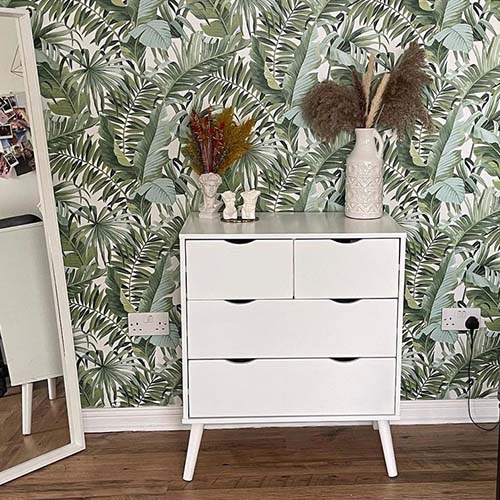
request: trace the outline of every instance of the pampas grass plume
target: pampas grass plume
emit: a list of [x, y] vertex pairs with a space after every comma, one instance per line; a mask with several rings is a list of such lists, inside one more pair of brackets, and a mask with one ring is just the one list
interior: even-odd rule
[[371, 128], [379, 125], [384, 128], [392, 129], [400, 139], [414, 128], [417, 120], [427, 127], [431, 125], [429, 115], [423, 100], [423, 88], [431, 81], [426, 72], [425, 50], [419, 47], [416, 42], [412, 42], [400, 58], [391, 73], [384, 74], [380, 79], [372, 100], [371, 90], [375, 67], [375, 56], [371, 53], [366, 71], [362, 80], [356, 69], [351, 70], [353, 85], [344, 85], [331, 81], [327, 81], [317, 84], [305, 97], [302, 104], [303, 117], [316, 136], [324, 140], [333, 141], [341, 131], [351, 132], [356, 128]]
[[365, 113], [368, 114], [370, 103], [370, 96], [371, 84], [373, 77], [375, 65], [375, 56], [372, 52], [370, 55], [369, 61], [366, 72], [363, 77], [363, 90], [365, 97], [365, 102], [366, 104], [365, 109]]
[[369, 128], [373, 127], [375, 120], [377, 115], [381, 109], [383, 101], [385, 91], [388, 84], [390, 78], [390, 74], [385, 73], [383, 76], [378, 86], [367, 117], [366, 122], [366, 127]]

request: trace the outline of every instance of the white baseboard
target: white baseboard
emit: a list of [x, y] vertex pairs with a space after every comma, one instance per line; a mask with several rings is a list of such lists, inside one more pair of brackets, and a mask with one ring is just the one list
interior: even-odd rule
[[[181, 423], [182, 415], [182, 407], [177, 406], [173, 407], [105, 408], [83, 409], [84, 430], [88, 433], [136, 431], [164, 431], [189, 429], [189, 427]], [[470, 423], [466, 400], [421, 400], [419, 401], [402, 401], [401, 406], [401, 420], [393, 422], [396, 425], [413, 425], [459, 423]], [[498, 401], [494, 399], [484, 399], [472, 401], [472, 410], [475, 421], [483, 423], [496, 422], [498, 418]], [[314, 424], [275, 424], [272, 426], [337, 425], [367, 425], [368, 422], [321, 422]], [[214, 425], [207, 428], [223, 428], [238, 427], [234, 425]], [[247, 427], [265, 427], [270, 425], [264, 424], [252, 424]]]
[[[399, 425], [415, 425], [457, 423], [470, 423], [467, 400], [459, 399], [461, 400], [433, 400], [401, 401], [401, 420], [393, 423]], [[479, 423], [490, 423], [497, 422], [499, 417], [499, 402], [495, 399], [482, 399], [472, 400], [471, 405], [471, 410], [474, 420]]]
[[166, 431], [188, 429], [189, 427], [182, 424], [182, 407], [178, 406], [166, 407], [158, 407], [151, 406], [147, 407], [127, 408], [88, 408], [82, 410], [83, 416], [84, 431], [87, 433], [137, 431]]

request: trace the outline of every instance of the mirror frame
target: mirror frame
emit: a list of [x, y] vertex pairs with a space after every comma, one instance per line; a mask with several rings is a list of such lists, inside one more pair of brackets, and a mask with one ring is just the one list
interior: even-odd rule
[[19, 49], [22, 59], [27, 106], [31, 124], [31, 132], [34, 149], [39, 196], [51, 273], [53, 277], [53, 288], [59, 322], [59, 338], [62, 357], [63, 372], [70, 438], [69, 444], [39, 456], [0, 472], [0, 485], [81, 451], [85, 449], [85, 444], [74, 342], [62, 251], [49, 158], [43, 111], [29, 11], [21, 8], [0, 8], [0, 16], [16, 19], [19, 44]]

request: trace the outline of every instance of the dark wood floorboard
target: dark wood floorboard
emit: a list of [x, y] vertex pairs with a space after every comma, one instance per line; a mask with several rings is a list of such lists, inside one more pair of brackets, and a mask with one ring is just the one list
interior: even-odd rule
[[167, 432], [94, 434], [87, 435], [87, 450], [66, 460], [0, 487], [0, 498], [11, 500], [103, 499], [110, 500], [394, 500], [495, 500], [497, 434], [482, 432], [469, 425], [447, 425], [443, 426], [395, 426], [393, 432], [400, 475], [395, 479], [387, 478], [377, 432], [368, 427], [329, 427], [211, 430], [205, 431], [194, 481], [186, 484], [181, 478], [188, 433], [183, 431]]

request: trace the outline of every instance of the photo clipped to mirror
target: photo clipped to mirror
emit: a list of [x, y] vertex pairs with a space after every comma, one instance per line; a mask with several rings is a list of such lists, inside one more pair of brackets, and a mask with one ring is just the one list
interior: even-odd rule
[[24, 96], [21, 94], [17, 95], [4, 95], [0, 96], [0, 177], [4, 178], [17, 177], [35, 170], [35, 161], [33, 147], [31, 139], [31, 127]]

